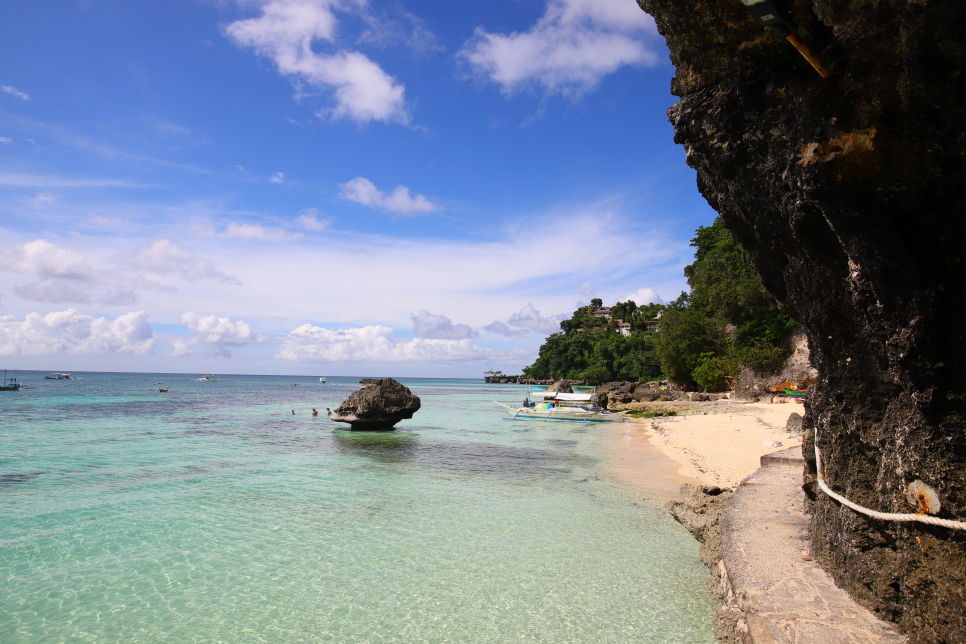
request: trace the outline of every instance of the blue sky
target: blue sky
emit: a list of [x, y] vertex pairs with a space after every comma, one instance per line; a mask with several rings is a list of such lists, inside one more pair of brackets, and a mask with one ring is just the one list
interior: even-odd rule
[[9, 0], [1, 6], [0, 82], [0, 368], [21, 369], [476, 377], [489, 368], [518, 373], [563, 316], [591, 298], [667, 301], [686, 287], [681, 268], [693, 258], [688, 243], [696, 227], [714, 220], [666, 120], [672, 71], [663, 40], [633, 0], [494, 0], [484, 3], [359, 0], [174, 0], [154, 3], [84, 0], [49, 3]]

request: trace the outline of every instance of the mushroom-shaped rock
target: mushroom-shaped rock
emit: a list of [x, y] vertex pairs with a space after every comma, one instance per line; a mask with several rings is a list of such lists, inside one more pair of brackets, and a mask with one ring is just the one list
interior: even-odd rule
[[364, 379], [360, 381], [362, 387], [350, 395], [335, 411], [331, 418], [333, 421], [349, 423], [352, 430], [392, 430], [395, 424], [401, 420], [411, 418], [421, 405], [419, 397], [412, 394], [410, 390], [392, 378], [383, 379]]

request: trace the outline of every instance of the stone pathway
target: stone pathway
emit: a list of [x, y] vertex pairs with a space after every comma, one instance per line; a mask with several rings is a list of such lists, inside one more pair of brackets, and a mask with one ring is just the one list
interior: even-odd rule
[[808, 556], [803, 493], [800, 486], [803, 461], [800, 446], [760, 457], [763, 466], [739, 485], [722, 518], [722, 560], [719, 564], [721, 595], [727, 598], [728, 610], [738, 614], [737, 635], [746, 642], [755, 644], [903, 644], [908, 640], [892, 626], [876, 618], [835, 585], [831, 578]]

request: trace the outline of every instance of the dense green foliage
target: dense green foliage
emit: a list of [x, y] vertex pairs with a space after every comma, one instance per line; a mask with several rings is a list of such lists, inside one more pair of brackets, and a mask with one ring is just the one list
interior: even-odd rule
[[777, 368], [787, 357], [786, 336], [795, 326], [795, 321], [780, 311], [773, 297], [765, 291], [752, 267], [748, 256], [718, 218], [712, 226], [699, 228], [690, 245], [696, 247], [695, 262], [684, 269], [691, 291], [672, 303], [662, 316], [660, 333], [655, 337], [655, 353], [666, 375], [672, 380], [682, 382], [693, 381], [709, 390], [725, 389], [729, 378], [736, 377], [742, 364], [758, 368]]
[[[525, 376], [533, 378], [556, 378], [583, 379], [595, 381], [653, 379], [661, 376], [661, 370], [653, 356], [652, 334], [647, 331], [647, 323], [665, 306], [653, 304], [639, 307], [632, 301], [618, 303], [612, 307], [612, 319], [596, 317], [591, 313], [601, 307], [601, 301], [595, 298], [590, 305], [576, 309], [571, 318], [561, 321], [562, 332], [551, 335], [540, 349], [539, 357], [533, 364], [523, 370]], [[631, 335], [626, 337], [619, 333], [616, 319], [622, 319], [631, 325]]]
[[[560, 378], [598, 380], [650, 380], [664, 377], [679, 382], [694, 382], [709, 390], [724, 390], [743, 364], [758, 368], [776, 368], [788, 357], [785, 338], [796, 322], [779, 310], [773, 297], [765, 291], [753, 270], [747, 253], [734, 240], [719, 218], [712, 226], [699, 228], [691, 244], [696, 250], [694, 263], [684, 269], [691, 290], [669, 305], [652, 304], [639, 307], [632, 301], [618, 303], [611, 307], [611, 319], [596, 317], [592, 313], [603, 305], [601, 300], [595, 298], [590, 305], [577, 309], [570, 318], [561, 322], [562, 331], [547, 338], [536, 361], [524, 370], [524, 375], [533, 378]], [[626, 337], [619, 334], [616, 319], [622, 319], [631, 325], [631, 335]], [[660, 311], [660, 331], [651, 333], [647, 326]]]

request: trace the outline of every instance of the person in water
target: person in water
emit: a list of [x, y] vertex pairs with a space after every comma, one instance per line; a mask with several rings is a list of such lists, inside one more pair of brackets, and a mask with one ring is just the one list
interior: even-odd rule
[[327, 412], [327, 415], [331, 416], [332, 414], [330, 408], [326, 408]]
[[295, 415], [295, 411], [293, 409], [291, 412], [292, 415]]
[[312, 410], [312, 416], [316, 416], [318, 415], [318, 411], [314, 408]]

